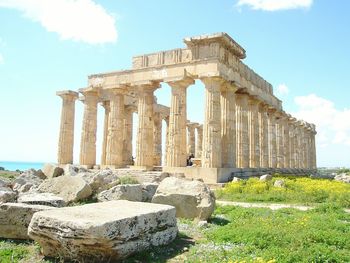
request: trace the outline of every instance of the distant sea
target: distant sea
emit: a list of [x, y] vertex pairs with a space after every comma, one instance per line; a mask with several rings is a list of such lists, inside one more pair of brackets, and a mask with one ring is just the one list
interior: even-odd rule
[[0, 167], [2, 167], [6, 169], [6, 170], [13, 171], [18, 170], [23, 171], [32, 168], [37, 170], [42, 168], [44, 164], [45, 163], [33, 162], [10, 162], [0, 161]]

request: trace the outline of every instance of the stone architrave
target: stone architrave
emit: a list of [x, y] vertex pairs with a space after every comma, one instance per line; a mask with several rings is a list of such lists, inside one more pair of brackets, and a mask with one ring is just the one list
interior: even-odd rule
[[108, 133], [108, 122], [110, 111], [110, 101], [106, 100], [101, 103], [105, 111], [104, 118], [104, 129], [102, 146], [101, 163], [101, 165], [105, 165], [106, 163], [106, 152]]
[[221, 126], [221, 107], [220, 103], [222, 86], [223, 86], [225, 82], [223, 79], [216, 77], [205, 77], [200, 79], [205, 85], [205, 118], [203, 128], [203, 136], [202, 159], [202, 167], [209, 168], [217, 168], [221, 167], [222, 163]]
[[232, 85], [227, 83], [227, 84], [222, 86], [221, 95], [221, 129], [222, 167], [236, 167], [236, 112], [235, 95], [236, 87]]
[[197, 131], [197, 139], [196, 144], [195, 157], [197, 158], [201, 158], [202, 156], [202, 151], [203, 135], [203, 125], [199, 125], [196, 127]]
[[123, 163], [126, 165], [132, 165], [133, 161], [132, 151], [132, 147], [133, 127], [133, 113], [136, 109], [132, 106], [125, 106], [124, 111], [125, 116], [124, 118], [124, 122], [123, 143]]
[[236, 93], [236, 147], [237, 145], [236, 152], [236, 163], [238, 168], [249, 168], [249, 147], [248, 124], [248, 94]]
[[92, 168], [96, 163], [96, 143], [97, 121], [97, 113], [98, 93], [95, 88], [91, 87], [92, 88], [82, 89], [80, 91], [84, 96], [83, 102], [84, 104], [84, 112], [82, 130], [80, 149], [80, 165], [87, 166], [85, 167]]
[[276, 115], [276, 109], [272, 108], [269, 108], [268, 113], [268, 131], [269, 151], [269, 168], [277, 168], [277, 158], [276, 154], [277, 150], [276, 133], [276, 118], [275, 113]]
[[136, 87], [138, 91], [138, 127], [136, 147], [136, 153], [135, 168], [140, 169], [153, 169], [154, 157], [154, 141], [153, 137], [154, 121], [154, 92], [159, 86], [159, 82], [149, 82]]
[[176, 81], [168, 82], [171, 88], [171, 101], [169, 121], [169, 129], [167, 153], [167, 161], [166, 163], [168, 167], [186, 167], [186, 152], [187, 154], [186, 145], [186, 133], [187, 111], [186, 92], [188, 86], [194, 84], [194, 80], [190, 78], [186, 78], [181, 80]]
[[258, 113], [259, 105], [259, 100], [258, 100], [254, 97], [249, 97], [248, 103], [249, 107], [249, 115], [248, 113], [249, 123], [248, 127], [249, 129], [249, 167], [252, 168], [259, 168], [260, 166], [260, 152], [259, 131], [259, 117]]
[[260, 166], [264, 168], [268, 168], [269, 166], [268, 142], [268, 112], [267, 114], [268, 109], [268, 105], [266, 104], [261, 103], [259, 106], [259, 128], [260, 126], [259, 133], [259, 148], [261, 149], [260, 154]]
[[154, 132], [153, 138], [154, 136], [154, 161], [153, 165], [156, 166], [161, 166], [162, 152], [162, 120], [161, 116], [159, 112], [155, 112], [154, 115], [154, 128], [153, 132]]
[[124, 114], [124, 95], [126, 94], [127, 88], [123, 86], [119, 86], [121, 87], [114, 88], [110, 90], [110, 111], [108, 123], [108, 131], [106, 153], [106, 166], [113, 168], [123, 167], [124, 165], [123, 155], [124, 149], [123, 141], [124, 127], [125, 127], [124, 122], [125, 115]]
[[195, 157], [196, 136], [195, 138], [195, 129], [198, 124], [199, 123], [187, 123], [187, 132], [188, 130], [187, 136], [188, 134], [187, 141], [187, 154], [189, 157], [192, 153]]
[[67, 90], [69, 91], [60, 91], [55, 94], [62, 98], [62, 103], [61, 120], [59, 137], [58, 152], [58, 164], [73, 164], [73, 157], [74, 135], [74, 129], [75, 107], [75, 101], [78, 97], [78, 93], [73, 91]]

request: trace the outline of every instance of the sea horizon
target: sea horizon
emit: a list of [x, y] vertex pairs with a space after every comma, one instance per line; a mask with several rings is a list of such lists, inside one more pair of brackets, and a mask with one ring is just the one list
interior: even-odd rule
[[6, 170], [10, 171], [14, 171], [18, 170], [22, 171], [30, 169], [34, 169], [39, 170], [37, 169], [42, 169], [43, 165], [48, 162], [38, 162], [20, 161], [0, 161], [0, 167], [2, 167]]

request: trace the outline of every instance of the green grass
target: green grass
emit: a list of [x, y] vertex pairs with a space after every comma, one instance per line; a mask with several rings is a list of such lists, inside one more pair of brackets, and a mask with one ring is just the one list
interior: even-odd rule
[[8, 171], [0, 171], [0, 179], [2, 178], [7, 179], [11, 179], [11, 180], [16, 178], [19, 174], [18, 172]]
[[21, 260], [21, 259], [25, 259], [29, 254], [30, 252], [28, 248], [28, 244], [24, 243], [19, 243], [8, 241], [0, 241], [0, 262], [3, 263], [8, 263], [17, 262]]
[[[207, 245], [198, 245], [191, 248], [188, 258], [189, 262], [269, 262], [350, 262], [350, 214], [346, 214], [340, 207], [329, 205], [321, 205], [316, 209], [305, 212], [292, 209], [283, 209], [275, 211], [261, 208], [244, 208], [228, 206], [224, 207], [218, 207], [215, 212], [213, 224], [205, 233], [207, 240]], [[224, 224], [215, 224], [215, 215], [224, 216], [226, 221]]]
[[[262, 182], [257, 178], [251, 178], [248, 180], [244, 180], [237, 182], [228, 183], [225, 187], [216, 191], [217, 199], [233, 201], [254, 202], [288, 203], [294, 203], [311, 205], [323, 203], [333, 203], [343, 207], [350, 208], [350, 184], [327, 179], [313, 179], [305, 177], [292, 177], [276, 176], [270, 181]], [[280, 188], [272, 186], [276, 180], [285, 180], [285, 187]]]

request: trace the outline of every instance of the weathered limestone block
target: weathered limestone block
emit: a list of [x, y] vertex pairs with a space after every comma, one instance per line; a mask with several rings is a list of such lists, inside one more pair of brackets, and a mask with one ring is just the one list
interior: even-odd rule
[[70, 176], [60, 176], [60, 177], [48, 179], [43, 182], [38, 188], [37, 191], [41, 193], [52, 193], [57, 195], [63, 198], [66, 203], [75, 202], [85, 199], [91, 196], [92, 192], [91, 188], [82, 178], [75, 176], [74, 177]]
[[116, 200], [140, 201], [138, 202], [142, 201], [142, 188], [140, 184], [125, 184], [123, 185], [119, 185], [115, 186], [108, 190], [106, 190], [98, 194], [97, 198], [99, 202], [102, 202]]
[[340, 175], [336, 175], [334, 178], [335, 181], [338, 181], [346, 183], [350, 183], [350, 175], [342, 174], [338, 174]]
[[260, 181], [268, 181], [272, 180], [272, 175], [268, 174], [266, 174], [261, 176], [260, 177]]
[[0, 203], [15, 202], [17, 198], [17, 193], [12, 190], [12, 189], [8, 187], [0, 186]]
[[88, 169], [85, 168], [78, 165], [77, 165], [68, 164], [63, 167], [64, 171], [64, 175], [74, 176], [80, 173], [84, 172], [88, 172]]
[[102, 170], [95, 173], [86, 172], [82, 173], [80, 173], [76, 176], [80, 177], [91, 187], [93, 194], [97, 194], [101, 192], [109, 189], [121, 183], [120, 182], [118, 175], [112, 172], [114, 171], [110, 170]]
[[13, 183], [13, 185], [12, 189], [20, 194], [23, 193], [34, 190], [36, 188], [41, 184], [46, 177], [42, 172], [41, 169], [37, 171], [33, 169], [30, 169], [25, 171], [18, 176]]
[[20, 203], [8, 203], [0, 205], [0, 238], [23, 239], [29, 239], [27, 232], [28, 232], [28, 226], [32, 218], [33, 214], [39, 211], [54, 209], [53, 207], [44, 206], [40, 205], [31, 205]]
[[56, 164], [55, 164], [48, 163], [44, 164], [42, 171], [46, 176], [48, 178], [52, 178], [60, 176], [64, 174], [64, 170]]
[[120, 200], [79, 206], [62, 208], [54, 210], [36, 213], [33, 217], [28, 230], [29, 236], [39, 243], [43, 250], [43, 254], [46, 256], [62, 257], [63, 259], [81, 262], [115, 262], [132, 254], [146, 249], [152, 246], [165, 245], [173, 241], [177, 234], [177, 228], [175, 214], [175, 208], [170, 206]]
[[276, 180], [274, 183], [274, 187], [278, 187], [281, 188], [285, 187], [285, 181], [283, 180]]
[[18, 203], [22, 203], [34, 205], [42, 205], [56, 207], [61, 207], [65, 206], [65, 202], [62, 197], [57, 196], [51, 193], [28, 193], [19, 196], [17, 201]]
[[170, 177], [163, 180], [160, 184], [155, 194], [152, 199], [152, 203], [168, 204], [176, 207], [176, 217], [192, 218], [190, 219], [197, 218], [203, 220], [205, 220], [209, 218], [213, 212], [215, 207], [215, 199], [214, 195], [209, 188], [202, 182], [196, 180], [192, 181], [177, 178], [173, 177]]

